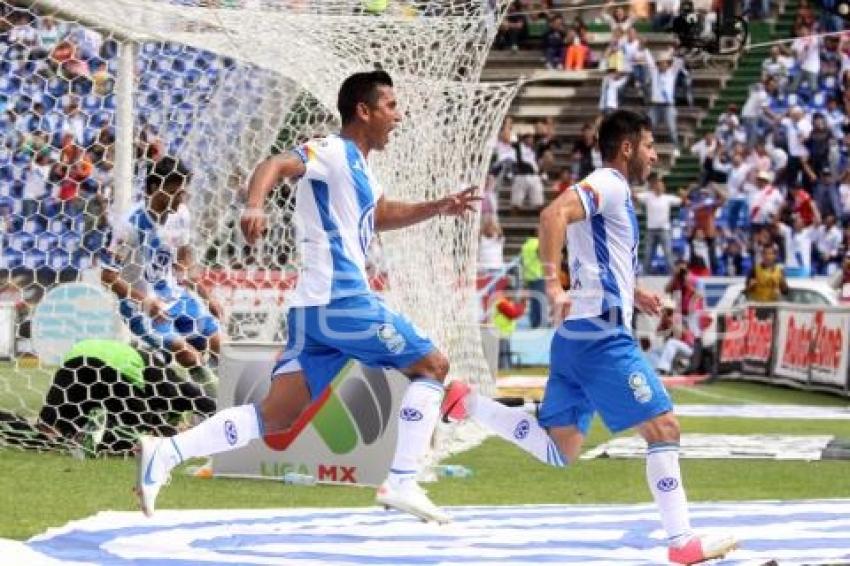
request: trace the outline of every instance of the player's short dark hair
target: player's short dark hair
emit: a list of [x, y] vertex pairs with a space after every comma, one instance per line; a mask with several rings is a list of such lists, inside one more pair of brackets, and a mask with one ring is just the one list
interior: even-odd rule
[[652, 131], [651, 122], [645, 114], [627, 110], [617, 110], [603, 119], [599, 127], [598, 136], [599, 150], [603, 161], [610, 161], [615, 159], [622, 143], [627, 138], [638, 138], [644, 130]]
[[378, 98], [378, 86], [384, 86], [393, 87], [393, 82], [391, 77], [387, 72], [380, 70], [375, 71], [354, 73], [344, 80], [339, 90], [337, 106], [343, 126], [349, 123], [355, 119], [357, 104], [364, 103], [373, 109], [376, 105]]
[[186, 181], [191, 175], [190, 171], [183, 162], [178, 159], [171, 156], [165, 156], [157, 161], [149, 171], [146, 180], [146, 190], [147, 194], [151, 194], [157, 190], [168, 185], [176, 184], [180, 184]]

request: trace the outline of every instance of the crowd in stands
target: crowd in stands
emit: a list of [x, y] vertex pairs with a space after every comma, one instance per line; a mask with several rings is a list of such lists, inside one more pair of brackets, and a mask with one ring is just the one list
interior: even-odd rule
[[[540, 50], [542, 67], [563, 70], [594, 70], [602, 77], [597, 118], [589, 119], [575, 139], [555, 135], [552, 119], [527, 124], [509, 118], [500, 132], [488, 190], [486, 234], [482, 236], [491, 271], [504, 263], [495, 249], [505, 244], [499, 224], [522, 208], [536, 210], [601, 164], [595, 145], [596, 128], [602, 116], [620, 107], [620, 98], [628, 89], [643, 102], [657, 133], [669, 133], [674, 159], [689, 152], [699, 162], [700, 174], [685, 186], [665, 187], [663, 171], [651, 177], [646, 187], [635, 189], [636, 208], [644, 217], [641, 275], [676, 275], [678, 263], [696, 278], [712, 275], [745, 277], [751, 300], [781, 297], [787, 287], [786, 278], [829, 275], [839, 294], [850, 285], [850, 34], [819, 35], [844, 30], [846, 21], [812, 2], [802, 0], [795, 16], [792, 41], [765, 49], [759, 82], [751, 85], [743, 105], [729, 104], [690, 147], [681, 147], [676, 125], [677, 107], [693, 105], [690, 71], [674, 47], [653, 53], [645, 44], [639, 29], [665, 30], [680, 6], [678, 1], [656, 1], [649, 12], [612, 6], [601, 18], [587, 23], [580, 16], [568, 21], [555, 2], [536, 3], [518, 0], [511, 4], [494, 48], [506, 50]], [[610, 32], [610, 42], [601, 50], [592, 50], [587, 26], [603, 23]], [[751, 0], [744, 5], [751, 20], [771, 16], [771, 2]], [[510, 187], [510, 210], [497, 210], [499, 187]], [[550, 157], [557, 148], [570, 148], [568, 163], [558, 163]], [[667, 320], [670, 328], [679, 328], [679, 322]]]
[[683, 215], [688, 244], [684, 251], [687, 258], [700, 257], [709, 274], [744, 275], [760, 260], [765, 248], [773, 247], [788, 276], [830, 275], [838, 271], [850, 247], [850, 123], [847, 116], [850, 87], [850, 39], [843, 36], [819, 37], [815, 34], [834, 29], [833, 17], [816, 19], [809, 5], [803, 2], [797, 16], [795, 40], [788, 46], [774, 45], [762, 64], [761, 80], [752, 86], [742, 108], [730, 104], [719, 117], [716, 127], [690, 148], [702, 167], [698, 180], [681, 192], [686, 204]]
[[[78, 270], [89, 265], [105, 243], [108, 222], [107, 214], [112, 197], [115, 158], [116, 82], [118, 67], [118, 45], [113, 39], [87, 27], [5, 5], [0, 8], [0, 241], [0, 270]], [[135, 190], [137, 199], [146, 167], [160, 156], [175, 151], [185, 141], [201, 99], [210, 95], [220, 72], [230, 64], [210, 53], [179, 45], [145, 43], [139, 56], [134, 106], [137, 120]]]
[[2, 21], [6, 24], [0, 44], [0, 199], [0, 235], [3, 239], [2, 268], [13, 268], [19, 265], [35, 268], [46, 265], [57, 269], [85, 264], [102, 244], [101, 228], [110, 195], [113, 160], [115, 99], [108, 62], [115, 59], [116, 45], [88, 28], [60, 23], [50, 17], [34, 18], [27, 12], [6, 7]]
[[[780, 262], [791, 276], [836, 273], [850, 247], [850, 100], [850, 36], [819, 37], [815, 34], [837, 29], [844, 22], [829, 14], [819, 17], [805, 0], [800, 6], [795, 25], [796, 38], [788, 46], [774, 45], [763, 62], [761, 80], [752, 86], [744, 106], [729, 105], [710, 129], [689, 148], [701, 166], [699, 177], [686, 187], [665, 187], [662, 178], [653, 177], [646, 192], [635, 195], [647, 217], [644, 274], [667, 274], [676, 256], [687, 259], [696, 273], [741, 276], [750, 270], [765, 243], [776, 245]], [[528, 14], [532, 3], [518, 0], [511, 5], [495, 47], [523, 48], [533, 22], [544, 19], [540, 42], [546, 67], [564, 69], [597, 67], [604, 72], [599, 103], [600, 116], [619, 107], [619, 93], [630, 85], [643, 96], [656, 128], [668, 130], [677, 156], [676, 101], [692, 102], [686, 64], [671, 51], [655, 55], [644, 45], [634, 25], [636, 18], [620, 5], [603, 16], [611, 32], [611, 41], [602, 54], [592, 53], [586, 40], [587, 27], [580, 17], [567, 26], [560, 12], [542, 12], [536, 19]], [[511, 212], [524, 206], [540, 209], [547, 186], [559, 192], [600, 164], [594, 145], [596, 120], [585, 124], [577, 140], [555, 137], [552, 119], [517, 126], [509, 119], [499, 134], [492, 182], [511, 185]], [[675, 3], [658, 2], [652, 20], [655, 27], [666, 25]], [[551, 151], [562, 146], [573, 147], [568, 167], [557, 168]], [[752, 2], [747, 6], [757, 14], [767, 14], [769, 2]], [[588, 48], [581, 57], [571, 57], [569, 47], [580, 44]], [[582, 63], [578, 68], [570, 65], [575, 59]]]

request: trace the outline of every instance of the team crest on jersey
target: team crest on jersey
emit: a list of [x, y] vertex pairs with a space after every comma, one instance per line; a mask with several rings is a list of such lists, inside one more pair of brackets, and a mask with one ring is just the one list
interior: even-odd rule
[[404, 350], [406, 342], [403, 336], [399, 334], [396, 328], [390, 323], [385, 323], [378, 326], [377, 335], [378, 339], [382, 342], [391, 353], [398, 354]]
[[633, 392], [636, 401], [643, 404], [648, 403], [652, 398], [653, 394], [651, 389], [648, 384], [646, 377], [640, 372], [634, 372], [629, 377], [628, 383]]
[[155, 284], [168, 277], [172, 266], [172, 255], [168, 250], [161, 248], [151, 249], [149, 259], [144, 270], [146, 280], [151, 284]]

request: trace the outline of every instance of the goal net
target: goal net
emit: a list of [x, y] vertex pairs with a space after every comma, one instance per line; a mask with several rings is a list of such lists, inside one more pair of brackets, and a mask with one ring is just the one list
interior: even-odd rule
[[[358, 0], [47, 0], [4, 3], [1, 24], [7, 30], [0, 44], [0, 104], [5, 104], [0, 165], [0, 226], [4, 245], [0, 264], [0, 445], [120, 453], [141, 432], [168, 434], [213, 409], [216, 341], [282, 341], [286, 300], [304, 258], [297, 257], [290, 217], [294, 207], [293, 188], [283, 183], [266, 203], [270, 233], [258, 247], [245, 246], [238, 227], [248, 180], [260, 159], [339, 128], [335, 107], [338, 86], [350, 73], [380, 67], [392, 74], [404, 118], [386, 150], [369, 157], [388, 198], [411, 201], [436, 198], [472, 185], [483, 186], [495, 136], [518, 86], [514, 83], [480, 83], [480, 73], [505, 2], [458, 1], [362, 2]], [[483, 356], [475, 306], [477, 215], [464, 218], [437, 218], [412, 228], [382, 234], [370, 255], [370, 275], [389, 303], [419, 325], [451, 359], [451, 376], [466, 379], [492, 392], [492, 380]], [[160, 235], [164, 248], [192, 250], [188, 256], [146, 255], [139, 243], [146, 233], [146, 216], [137, 212], [144, 203], [145, 179], [151, 171], [165, 179], [188, 172], [185, 204], [170, 215]], [[132, 282], [132, 289], [171, 284], [190, 289], [205, 310], [206, 293], [224, 309], [198, 313], [179, 290], [161, 306], [170, 310], [164, 330], [148, 305], [120, 298], [109, 273]], [[123, 368], [107, 362], [115, 342], [131, 344], [142, 358]], [[444, 453], [478, 437], [473, 429], [452, 430], [438, 445]], [[186, 170], [163, 170], [165, 156], [178, 158]]]

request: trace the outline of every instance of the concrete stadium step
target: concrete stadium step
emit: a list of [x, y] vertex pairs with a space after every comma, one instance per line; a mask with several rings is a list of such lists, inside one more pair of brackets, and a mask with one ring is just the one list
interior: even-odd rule
[[[521, 100], [517, 102], [511, 110], [511, 114], [519, 121], [530, 119], [534, 120], [546, 118], [557, 118], [571, 120], [584, 120], [598, 112], [596, 105], [575, 105], [565, 106], [559, 103], [543, 104], [528, 104]], [[679, 125], [688, 125], [695, 129], [701, 118], [705, 115], [705, 111], [697, 107], [690, 108], [686, 106], [678, 106], [677, 115]], [[645, 111], [645, 106], [623, 104], [620, 108]]]
[[[596, 85], [590, 86], [568, 86], [532, 84], [522, 89], [518, 98], [524, 102], [539, 104], [552, 102], [569, 103], [584, 101], [596, 103], [600, 95], [600, 86]], [[705, 88], [694, 89], [694, 95], [695, 105], [706, 108], [717, 95], [715, 89]], [[620, 100], [625, 104], [632, 103], [636, 104], [642, 102], [635, 88], [631, 85], [621, 91]]]

